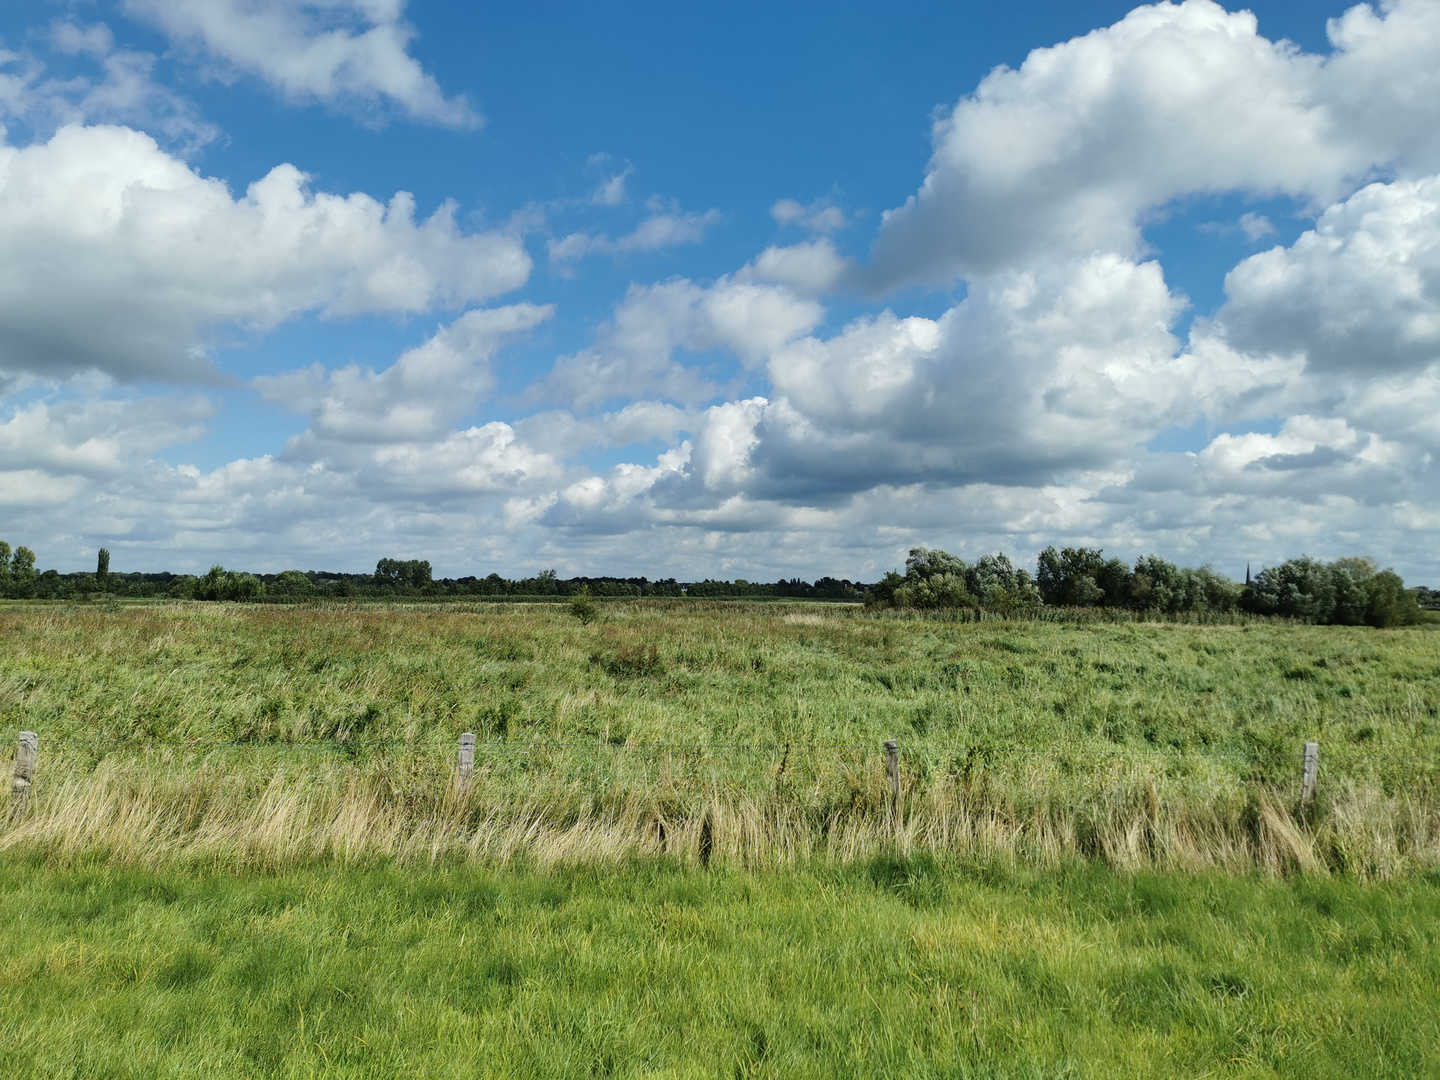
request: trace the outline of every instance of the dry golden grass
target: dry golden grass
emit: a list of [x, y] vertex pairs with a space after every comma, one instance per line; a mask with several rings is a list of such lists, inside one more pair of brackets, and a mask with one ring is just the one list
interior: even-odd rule
[[1136, 773], [1116, 777], [1109, 791], [1082, 806], [1035, 791], [989, 788], [968, 794], [951, 780], [907, 777], [898, 817], [888, 809], [887, 780], [879, 763], [863, 772], [855, 805], [836, 807], [823, 790], [738, 791], [726, 786], [594, 789], [549, 778], [524, 790], [478, 780], [462, 793], [452, 772], [418, 760], [358, 765], [335, 762], [278, 768], [267, 777], [221, 765], [108, 760], [90, 772], [65, 775], [39, 788], [25, 815], [0, 832], [0, 852], [40, 852], [61, 865], [100, 854], [119, 863], [153, 868], [176, 863], [279, 869], [327, 858], [351, 864], [382, 860], [430, 863], [456, 860], [547, 866], [616, 863], [659, 856], [692, 866], [711, 863], [759, 869], [829, 860], [852, 864], [890, 853], [970, 858], [1042, 867], [1095, 858], [1119, 870], [1347, 873], [1363, 878], [1390, 878], [1408, 871], [1440, 868], [1440, 819], [1424, 800], [1346, 785], [1329, 796], [1321, 820], [1309, 823], [1264, 788], [1232, 791], [1210, 801], [1163, 799], [1154, 777]]

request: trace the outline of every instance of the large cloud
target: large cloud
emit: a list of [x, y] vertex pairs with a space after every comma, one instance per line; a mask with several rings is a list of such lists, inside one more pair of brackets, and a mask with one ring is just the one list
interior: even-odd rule
[[104, 482], [126, 473], [135, 459], [196, 438], [203, 434], [203, 425], [213, 414], [213, 406], [203, 398], [181, 399], [146, 397], [128, 400], [36, 402], [14, 410], [0, 423], [0, 468], [7, 474], [41, 471], [54, 478], [85, 478]]
[[206, 58], [210, 72], [226, 78], [237, 72], [258, 77], [293, 102], [317, 101], [359, 113], [368, 120], [382, 119], [387, 111], [398, 111], [412, 119], [458, 127], [476, 127], [481, 119], [464, 98], [446, 98], [437, 83], [407, 51], [415, 32], [402, 21], [404, 0], [125, 0], [125, 9], [156, 24], [178, 44]]
[[202, 177], [141, 133], [121, 127], [63, 127], [50, 141], [25, 148], [0, 147], [0, 368], [60, 376], [93, 368], [123, 380], [203, 378], [210, 369], [203, 352], [212, 331], [227, 325], [264, 330], [307, 310], [340, 317], [372, 312], [409, 313], [466, 305], [510, 290], [525, 282], [532, 264], [517, 239], [496, 233], [463, 234], [448, 203], [422, 222], [416, 220], [413, 198], [402, 192], [384, 204], [364, 194], [341, 196], [309, 191], [304, 174], [290, 165], [278, 166], [236, 199], [221, 181]]
[[495, 309], [470, 311], [420, 345], [406, 352], [389, 368], [380, 373], [353, 365], [331, 371], [316, 363], [307, 369], [278, 376], [258, 376], [253, 383], [266, 399], [311, 416], [311, 432], [319, 438], [351, 442], [386, 443], [439, 437], [472, 409], [478, 397], [494, 386], [489, 362], [505, 339], [530, 329], [553, 314], [553, 307], [522, 304]]
[[777, 353], [768, 365], [777, 398], [767, 411], [754, 455], [768, 483], [796, 495], [802, 489], [852, 492], [874, 484], [916, 481], [1044, 483], [1064, 472], [1108, 465], [1150, 435], [1170, 425], [1189, 422], [1197, 408], [1189, 362], [1176, 359], [1178, 342], [1169, 330], [1180, 306], [1155, 263], [1134, 264], [1114, 256], [1099, 256], [1045, 271], [1017, 272], [973, 285], [967, 298], [937, 321], [884, 315], [860, 320], [832, 339], [806, 338]]
[[1263, 38], [1250, 12], [1228, 13], [1210, 0], [1139, 7], [1116, 25], [1031, 54], [1018, 69], [999, 68], [934, 124], [934, 153], [922, 188], [903, 206], [887, 213], [873, 251], [872, 282], [883, 287], [913, 281], [947, 281], [1064, 254], [1081, 257], [1094, 251], [1137, 252], [1144, 214], [1181, 196], [1230, 191], [1291, 195], [1323, 204], [1342, 194], [1347, 183], [1382, 165], [1431, 171], [1440, 152], [1440, 91], [1434, 58], [1440, 51], [1440, 7], [1431, 0], [1395, 0], [1381, 17], [1362, 7], [1330, 26], [1336, 54], [1324, 59]]
[[1369, 375], [1422, 367], [1440, 361], [1440, 177], [1370, 185], [1325, 212], [1313, 228], [1288, 248], [1278, 247], [1248, 258], [1226, 276], [1229, 300], [1217, 317], [1232, 343], [1249, 351], [1303, 353], [1313, 371]]

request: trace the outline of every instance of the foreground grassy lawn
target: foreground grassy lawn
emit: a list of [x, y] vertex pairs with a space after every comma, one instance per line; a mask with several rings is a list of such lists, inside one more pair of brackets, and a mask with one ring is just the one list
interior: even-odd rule
[[656, 863], [564, 872], [316, 866], [268, 876], [180, 869], [158, 874], [101, 865], [60, 869], [13, 857], [0, 865], [0, 1040], [8, 1075], [29, 1077], [592, 1076], [952, 1077], [1163, 1076], [1419, 1077], [1440, 1074], [1440, 883], [1425, 878], [1369, 887], [1337, 880], [1117, 875], [1095, 865], [1043, 872], [917, 860], [757, 874], [689, 871]]

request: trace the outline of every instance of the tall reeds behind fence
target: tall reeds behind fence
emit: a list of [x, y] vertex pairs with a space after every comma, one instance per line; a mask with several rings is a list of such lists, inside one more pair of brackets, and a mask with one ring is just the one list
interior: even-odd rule
[[[891, 849], [1047, 865], [1078, 858], [1117, 866], [1391, 876], [1440, 865], [1440, 633], [1270, 623], [981, 622], [816, 605], [634, 603], [609, 605], [587, 624], [550, 605], [305, 610], [217, 605], [0, 611], [0, 760], [13, 753], [20, 730], [39, 734], [39, 761], [21, 789], [27, 805], [0, 824], [0, 853], [73, 861], [97, 856], [153, 865], [189, 860], [271, 867], [311, 859], [602, 861], [645, 857], [754, 866], [865, 858]], [[461, 777], [460, 733], [476, 734], [470, 772]], [[1319, 743], [1312, 796], [1305, 782], [1306, 743]], [[899, 741], [896, 777], [887, 774], [884, 741]]]
[[150, 867], [191, 863], [272, 869], [318, 860], [581, 864], [661, 857], [686, 864], [778, 867], [816, 860], [856, 861], [893, 851], [1049, 866], [1092, 858], [1122, 870], [1344, 873], [1369, 879], [1440, 868], [1440, 801], [1432, 788], [1387, 794], [1376, 785], [1325, 776], [1309, 806], [1302, 804], [1300, 748], [1291, 786], [1244, 781], [1226, 762], [1197, 754], [1102, 754], [1084, 749], [1031, 752], [926, 744], [900, 745], [897, 802], [880, 746], [496, 744], [475, 747], [473, 774], [460, 783], [456, 744], [288, 747], [161, 745], [98, 755], [95, 747], [47, 746], [27, 805], [0, 830], [0, 852], [67, 863], [96, 857]]

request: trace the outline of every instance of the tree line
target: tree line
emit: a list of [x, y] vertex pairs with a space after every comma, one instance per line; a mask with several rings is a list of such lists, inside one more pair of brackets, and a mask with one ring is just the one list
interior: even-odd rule
[[274, 574], [255, 574], [213, 566], [204, 575], [111, 572], [108, 551], [102, 549], [95, 573], [35, 572], [35, 554], [28, 548], [18, 548], [12, 562], [9, 544], [0, 542], [4, 559], [0, 571], [0, 597], [14, 599], [74, 599], [98, 594], [116, 597], [261, 602], [288, 602], [332, 598], [568, 598], [582, 593], [598, 598], [775, 598], [861, 600], [865, 584], [827, 577], [811, 583], [797, 578], [766, 583], [745, 580], [681, 582], [673, 578], [583, 576], [561, 579], [553, 568], [529, 577], [510, 579], [494, 573], [484, 577], [435, 578], [429, 560], [380, 559], [373, 574], [290, 570]]
[[1141, 556], [1132, 566], [1117, 558], [1104, 559], [1102, 548], [1050, 547], [1039, 553], [1035, 573], [1016, 568], [1003, 553], [983, 556], [973, 564], [942, 550], [921, 547], [910, 550], [904, 574], [894, 570], [865, 592], [866, 604], [877, 607], [978, 609], [1006, 613], [1044, 606], [1109, 608], [1168, 614], [1249, 612], [1257, 615], [1287, 617], [1317, 624], [1395, 626], [1420, 622], [1424, 608], [1440, 607], [1440, 595], [1427, 588], [1407, 589], [1400, 575], [1366, 557], [1346, 557], [1327, 563], [1306, 556], [1264, 569], [1242, 586], [1207, 566], [1184, 568], [1155, 555]]
[[1246, 612], [1323, 624], [1394, 626], [1421, 621], [1425, 609], [1440, 609], [1440, 593], [1424, 588], [1407, 588], [1399, 575], [1364, 557], [1346, 557], [1329, 563], [1303, 556], [1263, 570], [1242, 585], [1208, 567], [1184, 568], [1154, 555], [1140, 557], [1131, 565], [1096, 548], [1050, 546], [1039, 554], [1034, 572], [1016, 565], [1003, 553], [982, 556], [972, 563], [938, 548], [912, 548], [902, 573], [897, 570], [870, 584], [825, 576], [811, 583], [798, 578], [769, 582], [596, 577], [559, 578], [554, 569], [514, 580], [493, 573], [485, 577], [435, 578], [429, 561], [380, 558], [372, 575], [290, 570], [275, 574], [250, 574], [214, 566], [204, 575], [110, 572], [110, 552], [100, 549], [95, 573], [37, 572], [35, 552], [0, 541], [0, 598], [72, 599], [94, 595], [282, 603], [331, 598], [643, 598], [863, 600], [870, 608], [967, 609], [1019, 614], [1045, 606], [1133, 610], [1165, 614]]

